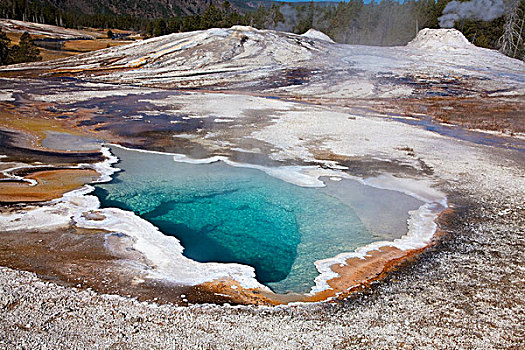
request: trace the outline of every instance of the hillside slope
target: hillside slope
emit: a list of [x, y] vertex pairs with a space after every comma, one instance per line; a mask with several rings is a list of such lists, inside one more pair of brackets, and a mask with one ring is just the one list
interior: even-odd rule
[[[103, 14], [124, 15], [146, 18], [164, 18], [182, 15], [200, 14], [211, 4], [219, 7], [223, 7], [223, 0], [151, 0], [147, 1], [129, 0], [93, 0], [89, 1], [75, 0], [43, 0], [36, 2], [29, 2], [28, 9], [37, 6], [44, 9], [51, 8], [91, 15], [105, 15]], [[12, 18], [13, 13], [17, 12], [18, 3], [14, 0], [3, 0], [3, 4], [0, 7], [0, 16]], [[255, 1], [245, 2], [241, 0], [230, 1], [232, 7], [241, 12], [247, 9], [256, 8], [263, 1]], [[2, 8], [7, 9], [7, 13], [2, 13]], [[33, 20], [31, 17], [26, 19]]]
[[499, 91], [508, 94], [523, 94], [525, 90], [523, 78], [525, 63], [507, 57], [496, 51], [474, 47], [457, 30], [423, 30], [409, 45], [401, 47], [377, 47], [335, 44], [322, 35], [310, 30], [305, 36], [269, 30], [258, 30], [250, 27], [236, 26], [229, 29], [214, 29], [184, 33], [178, 33], [77, 56], [69, 59], [8, 67], [0, 71], [0, 75], [15, 73], [36, 76], [75, 76], [94, 81], [137, 84], [147, 86], [217, 90], [238, 90], [282, 96], [326, 98], [376, 98], [460, 96], [475, 96]]

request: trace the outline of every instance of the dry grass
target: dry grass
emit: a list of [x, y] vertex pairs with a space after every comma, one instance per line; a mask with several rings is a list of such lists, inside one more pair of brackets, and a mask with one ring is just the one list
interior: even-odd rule
[[40, 48], [40, 54], [42, 57], [42, 61], [45, 61], [57, 59], [70, 57], [75, 55], [79, 53], [60, 51], [51, 50]]
[[[81, 31], [96, 38], [106, 38], [108, 29], [94, 28], [83, 28]], [[111, 29], [111, 31], [115, 34], [129, 34], [133, 35], [135, 32], [127, 30], [115, 29]]]
[[18, 44], [22, 33], [18, 33], [8, 32], [7, 34], [6, 32], [7, 37], [11, 40], [11, 44], [14, 45]]
[[[62, 50], [53, 50], [39, 47], [43, 62], [44, 61], [64, 58], [84, 53], [116, 46], [128, 44], [132, 42], [128, 40], [113, 40], [107, 38], [107, 30], [103, 29], [94, 29], [90, 28], [82, 31], [93, 36], [97, 39], [89, 40], [66, 40]], [[11, 41], [11, 45], [15, 45], [19, 44], [22, 33], [8, 32], [7, 35]], [[112, 30], [114, 34], [129, 34], [133, 32], [121, 30]], [[47, 36], [37, 35], [32, 35], [32, 39], [43, 39]]]
[[121, 41], [108, 39], [84, 40], [76, 40], [66, 41], [63, 50], [68, 53], [75, 54], [93, 51], [103, 49], [109, 47], [118, 46], [131, 43], [131, 41]]

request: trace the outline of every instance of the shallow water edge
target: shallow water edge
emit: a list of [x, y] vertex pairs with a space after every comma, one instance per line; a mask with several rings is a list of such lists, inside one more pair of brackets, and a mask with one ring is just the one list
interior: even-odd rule
[[[266, 287], [256, 281], [253, 268], [244, 265], [232, 264], [198, 263], [182, 256], [182, 245], [174, 238], [163, 235], [157, 228], [132, 213], [113, 208], [100, 209], [100, 203], [97, 198], [89, 194], [94, 189], [90, 186], [86, 186], [81, 189], [68, 193], [61, 198], [50, 202], [47, 206], [31, 209], [24, 215], [15, 215], [16, 217], [0, 217], [0, 221], [9, 230], [16, 230], [22, 227], [45, 228], [69, 224], [69, 216], [73, 217], [77, 226], [87, 228], [96, 228], [126, 234], [134, 240], [133, 248], [143, 254], [149, 261], [151, 266], [142, 266], [149, 278], [159, 279], [179, 284], [196, 285], [218, 280], [232, 280], [237, 282], [241, 288], [269, 291]], [[402, 249], [420, 249], [428, 245], [435, 231], [436, 226], [434, 220], [444, 207], [439, 210], [441, 204], [446, 203], [446, 196], [438, 197], [439, 191], [431, 190], [427, 197], [427, 203], [415, 213], [411, 213], [410, 233], [392, 242], [384, 241], [357, 250], [315, 264], [322, 274], [316, 279], [316, 286], [309, 294], [317, 293], [331, 287], [326, 283], [336, 275], [331, 268], [334, 264], [344, 264], [344, 260], [355, 257], [364, 258], [370, 252], [382, 247], [398, 247]], [[92, 166], [102, 175], [100, 181], [109, 181], [112, 174], [118, 170], [113, 167], [118, 161], [109, 151], [108, 147], [102, 147], [107, 160]], [[313, 179], [306, 183], [318, 183], [320, 176], [347, 175], [331, 170], [308, 168], [302, 174]], [[395, 187], [394, 180], [387, 178], [388, 182], [377, 179], [368, 182], [372, 186]], [[407, 193], [415, 193], [414, 184], [407, 186], [408, 181], [401, 181], [397, 190]], [[85, 212], [100, 214], [97, 220], [92, 220]], [[416, 181], [418, 190], [428, 185]], [[440, 199], [436, 202], [431, 202], [430, 199]], [[418, 197], [423, 197], [419, 192]]]

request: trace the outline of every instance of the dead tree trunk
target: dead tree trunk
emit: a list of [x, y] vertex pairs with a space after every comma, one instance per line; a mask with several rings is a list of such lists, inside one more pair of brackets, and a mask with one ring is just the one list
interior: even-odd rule
[[508, 56], [516, 58], [519, 53], [523, 48], [524, 42], [522, 33], [523, 31], [525, 21], [524, 12], [521, 8], [521, 0], [515, 0], [505, 15], [505, 21], [503, 35], [499, 38], [498, 43], [500, 47], [499, 51]]

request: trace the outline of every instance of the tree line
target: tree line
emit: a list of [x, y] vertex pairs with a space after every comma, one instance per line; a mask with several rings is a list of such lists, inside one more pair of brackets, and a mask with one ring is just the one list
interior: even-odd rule
[[[366, 3], [362, 0], [351, 0], [346, 2], [334, 3], [311, 2], [307, 3], [294, 3], [270, 2], [260, 5], [257, 9], [240, 12], [231, 5], [229, 1], [224, 1], [221, 6], [209, 5], [198, 14], [161, 18], [136, 17], [125, 15], [119, 15], [106, 11], [95, 14], [86, 14], [79, 11], [65, 11], [43, 0], [5, 0], [0, 6], [0, 14], [4, 17], [58, 25], [75, 28], [85, 26], [90, 27], [128, 29], [139, 31], [150, 37], [173, 33], [207, 29], [214, 27], [230, 27], [234, 25], [248, 25], [260, 29], [277, 29], [301, 34], [311, 28], [321, 30], [339, 43], [388, 46], [406, 44], [423, 28], [439, 28], [438, 20], [446, 5], [452, 0], [383, 0]], [[514, 15], [510, 16], [511, 8], [506, 15], [489, 22], [473, 20], [459, 20], [454, 27], [459, 30], [475, 45], [488, 48], [499, 49], [507, 55], [523, 59], [525, 54], [523, 48], [525, 0], [511, 0], [514, 4]]]
[[[421, 28], [439, 28], [438, 18], [442, 15], [444, 7], [452, 0], [406, 0], [402, 2], [390, 0], [366, 3], [362, 0], [351, 0], [335, 4], [314, 2], [293, 4], [274, 3], [269, 6], [259, 6], [257, 10], [241, 14], [232, 9], [226, 0], [222, 8], [210, 5], [202, 14], [168, 19], [155, 19], [148, 24], [145, 33], [150, 36], [155, 36], [178, 32], [207, 29], [213, 27], [230, 27], [234, 25], [248, 25], [260, 29], [276, 29], [301, 34], [312, 28], [317, 29], [328, 35], [336, 42], [349, 44], [386, 46], [403, 45], [414, 38]], [[505, 16], [489, 21], [463, 19], [456, 22], [455, 28], [461, 31], [469, 41], [478, 46], [493, 49], [498, 49], [508, 56], [525, 59], [524, 41], [525, 33], [525, 0], [513, 0], [514, 5], [510, 6]]]
[[81, 9], [64, 9], [48, 0], [2, 0], [0, 3], [0, 18], [5, 18], [38, 23], [55, 25], [70, 28], [88, 27], [99, 28], [108, 28], [129, 29], [138, 31], [144, 28], [152, 19], [147, 17], [113, 13], [110, 9], [102, 7], [97, 8], [94, 13], [90, 13]]

